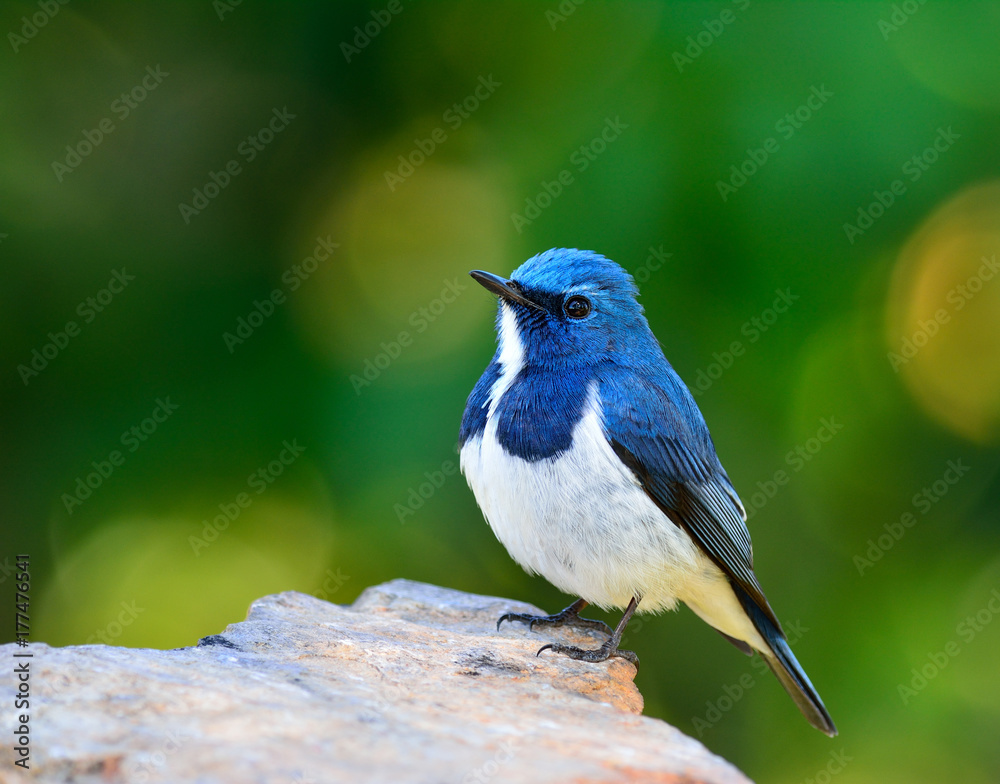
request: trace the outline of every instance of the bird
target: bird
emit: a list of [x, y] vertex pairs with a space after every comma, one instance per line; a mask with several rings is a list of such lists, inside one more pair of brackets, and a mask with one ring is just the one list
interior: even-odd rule
[[[797, 660], [755, 574], [745, 509], [718, 457], [707, 424], [689, 390], [668, 361], [646, 320], [633, 277], [617, 263], [593, 251], [554, 247], [527, 260], [507, 278], [478, 269], [470, 276], [498, 298], [496, 352], [467, 399], [459, 434], [460, 467], [492, 531], [517, 563], [578, 600], [555, 615], [505, 614], [496, 623], [516, 621], [539, 627], [568, 625], [604, 632], [608, 639], [595, 650], [554, 643], [539, 648], [589, 663], [620, 657], [638, 666], [636, 653], [618, 648], [632, 613], [673, 610], [681, 601], [746, 655], [758, 652], [811, 725], [833, 738], [838, 732], [821, 698]], [[616, 628], [578, 615], [588, 605], [625, 611]]]

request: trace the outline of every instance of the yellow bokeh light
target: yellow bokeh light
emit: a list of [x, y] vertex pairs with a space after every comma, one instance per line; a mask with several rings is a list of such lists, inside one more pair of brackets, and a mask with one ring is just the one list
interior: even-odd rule
[[1000, 436], [1000, 205], [1000, 182], [970, 187], [937, 210], [901, 249], [894, 273], [888, 309], [888, 360], [920, 407], [941, 424], [970, 440], [982, 443], [995, 442]]
[[409, 153], [404, 136], [367, 157], [347, 186], [327, 208], [307, 236], [328, 236], [339, 244], [333, 263], [336, 274], [317, 275], [294, 301], [295, 316], [309, 344], [322, 355], [355, 361], [379, 350], [380, 341], [390, 343], [405, 331], [410, 339], [402, 361], [424, 360], [455, 348], [475, 332], [466, 328], [481, 319], [490, 306], [469, 292], [478, 292], [467, 271], [478, 268], [509, 272], [515, 262], [508, 249], [514, 235], [497, 173], [491, 169], [449, 165], [438, 158], [445, 152], [436, 153], [414, 168], [403, 167], [404, 180], [387, 183], [386, 171], [397, 177], [401, 161], [393, 153]]

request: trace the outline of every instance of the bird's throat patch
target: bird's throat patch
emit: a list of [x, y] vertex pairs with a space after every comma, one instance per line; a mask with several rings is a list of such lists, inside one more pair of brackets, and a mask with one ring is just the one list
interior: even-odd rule
[[544, 370], [534, 366], [524, 366], [496, 404], [492, 416], [496, 421], [496, 439], [507, 453], [532, 462], [556, 456], [570, 448], [573, 441], [573, 432], [586, 412], [589, 394], [589, 380], [581, 372]]

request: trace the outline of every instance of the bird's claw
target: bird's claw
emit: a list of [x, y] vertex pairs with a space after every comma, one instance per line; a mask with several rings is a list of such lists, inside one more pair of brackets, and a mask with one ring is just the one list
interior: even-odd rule
[[536, 656], [540, 655], [543, 651], [548, 650], [566, 655], [575, 660], [597, 663], [605, 661], [611, 658], [622, 658], [631, 663], [638, 669], [639, 665], [639, 659], [633, 651], [619, 649], [609, 641], [597, 649], [592, 650], [559, 644], [546, 644], [537, 651]]
[[573, 612], [564, 611], [546, 616], [539, 616], [522, 613], [507, 613], [498, 618], [497, 625], [498, 632], [503, 621], [518, 621], [528, 624], [530, 631], [534, 631], [534, 625], [539, 624], [546, 626], [567, 626], [600, 632], [610, 637], [613, 633], [612, 629], [605, 623], [599, 620], [583, 618]]

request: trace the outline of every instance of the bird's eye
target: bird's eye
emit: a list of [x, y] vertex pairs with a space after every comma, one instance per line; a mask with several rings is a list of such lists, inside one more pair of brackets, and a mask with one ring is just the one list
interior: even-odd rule
[[587, 316], [591, 311], [592, 307], [590, 302], [586, 297], [576, 295], [569, 298], [564, 305], [564, 309], [566, 313], [570, 318], [581, 319]]
[[509, 280], [507, 283], [508, 288], [519, 294], [523, 292], [521, 285], [515, 281]]

